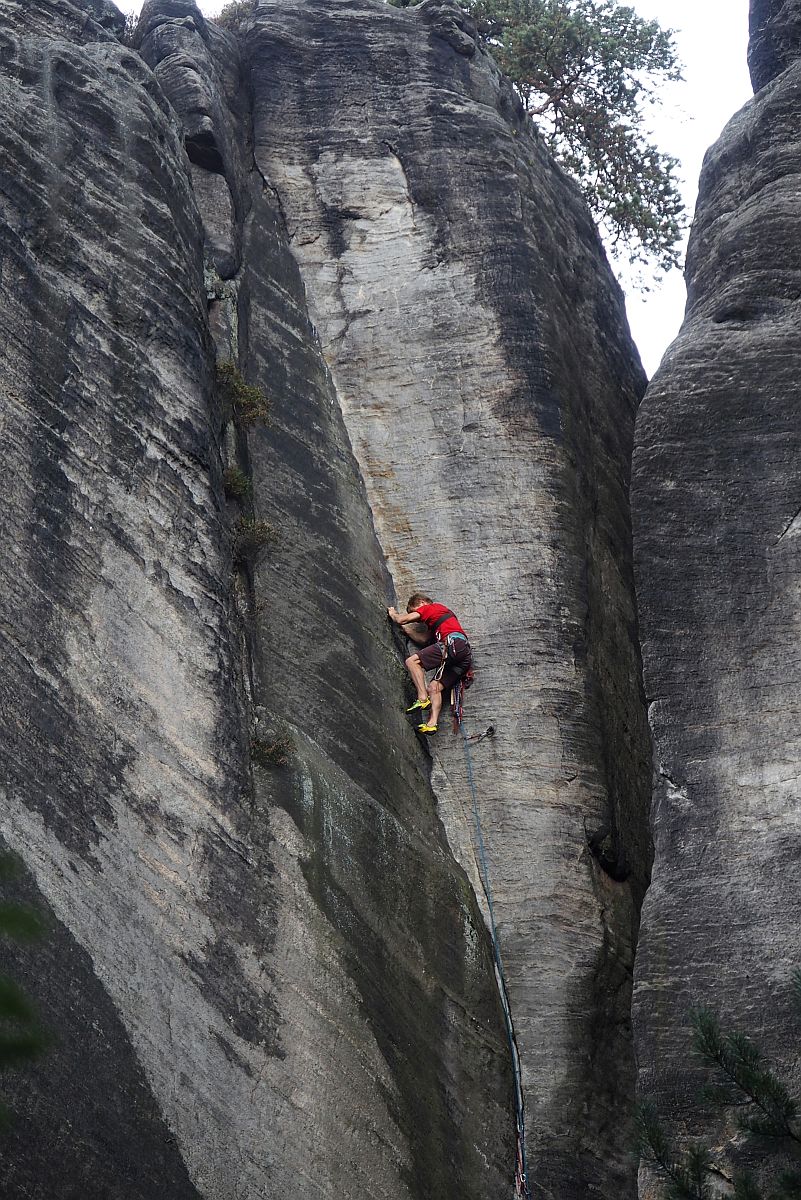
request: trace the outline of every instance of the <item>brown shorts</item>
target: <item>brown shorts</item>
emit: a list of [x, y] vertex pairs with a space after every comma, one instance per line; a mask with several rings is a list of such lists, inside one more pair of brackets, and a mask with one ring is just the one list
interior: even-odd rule
[[[424, 647], [419, 648], [416, 652], [424, 669], [428, 671], [434, 670], [438, 673], [434, 676], [442, 685], [444, 690], [448, 691], [456, 684], [463, 674], [455, 671], [453, 667], [468, 669], [472, 663], [470, 644], [460, 638], [454, 640], [451, 656], [443, 657], [446, 648], [444, 643], [436, 642]], [[439, 668], [443, 668], [440, 675]]]

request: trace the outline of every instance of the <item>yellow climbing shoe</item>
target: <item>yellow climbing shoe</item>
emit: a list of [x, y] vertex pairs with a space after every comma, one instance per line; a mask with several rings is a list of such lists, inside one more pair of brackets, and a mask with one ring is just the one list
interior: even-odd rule
[[418, 711], [422, 711], [430, 707], [431, 703], [430, 697], [423, 700], [416, 700], [411, 706], [406, 709], [407, 714]]
[[418, 732], [426, 734], [432, 734], [436, 733], [438, 728], [437, 725], [423, 723], [417, 726]]

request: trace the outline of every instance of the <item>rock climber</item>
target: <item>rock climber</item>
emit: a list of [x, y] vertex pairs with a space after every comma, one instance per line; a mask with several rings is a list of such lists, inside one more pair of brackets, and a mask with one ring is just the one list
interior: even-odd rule
[[[393, 607], [388, 608], [389, 619], [401, 627], [408, 626], [415, 622], [422, 622], [428, 628], [428, 643], [407, 658], [405, 664], [417, 690], [417, 700], [405, 711], [422, 715], [430, 708], [428, 715], [417, 727], [419, 732], [426, 734], [436, 734], [443, 700], [443, 693], [450, 690], [471, 668], [472, 660], [470, 644], [466, 634], [454, 613], [443, 605], [420, 593], [415, 593], [409, 598], [406, 614], [401, 614]], [[421, 640], [421, 634], [408, 628], [407, 634], [416, 642]], [[432, 682], [426, 686], [426, 671], [435, 671]]]

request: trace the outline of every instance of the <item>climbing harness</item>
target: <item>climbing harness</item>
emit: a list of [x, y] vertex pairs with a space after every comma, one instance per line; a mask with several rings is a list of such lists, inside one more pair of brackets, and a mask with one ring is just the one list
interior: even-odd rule
[[[475, 672], [472, 665], [458, 677], [451, 691], [451, 705], [453, 716], [453, 732], [456, 733], [460, 727], [462, 722], [464, 703], [464, 692], [472, 686], [475, 678]], [[458, 674], [460, 669], [457, 664], [453, 666], [453, 671]], [[490, 736], [494, 734], [494, 727]], [[438, 673], [444, 668], [444, 660], [443, 666]]]
[[[441, 616], [436, 619], [430, 627], [432, 632], [437, 633], [439, 629], [444, 623], [446, 621], [451, 618], [458, 620], [455, 615], [451, 610], [446, 610]], [[441, 640], [438, 635], [437, 640]]]
[[505, 1027], [513, 1067], [515, 1098], [516, 1143], [515, 1196], [521, 1200], [531, 1200], [531, 1193], [529, 1188], [525, 1146], [525, 1129], [521, 1066], [514, 1031], [508, 994], [495, 922], [494, 907], [487, 858], [479, 812], [470, 747], [471, 742], [494, 736], [494, 727], [490, 726], [485, 733], [468, 737], [462, 721], [464, 680], [460, 680], [453, 692], [454, 725], [462, 731], [467, 777], [472, 799], [473, 820], [478, 854], [478, 866], [480, 879], [487, 901], [496, 978], [503, 1011]]
[[[472, 666], [467, 667], [464, 663], [459, 663], [455, 658], [457, 641], [461, 640], [469, 647], [467, 636], [459, 633], [446, 634], [446, 640], [438, 643], [442, 654], [441, 662], [433, 676], [433, 681], [440, 681], [447, 664], [451, 674], [459, 681], [454, 685], [451, 695], [451, 705], [455, 712], [456, 704], [455, 694], [458, 687], [462, 691], [473, 683], [474, 673]], [[454, 733], [457, 727], [454, 723]]]

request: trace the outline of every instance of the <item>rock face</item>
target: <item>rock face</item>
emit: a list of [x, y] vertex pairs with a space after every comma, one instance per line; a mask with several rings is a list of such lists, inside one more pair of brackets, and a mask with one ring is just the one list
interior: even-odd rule
[[795, 875], [798, 852], [799, 692], [798, 575], [801, 564], [801, 439], [797, 389], [801, 292], [799, 173], [800, 162], [801, 64], [796, 57], [772, 82], [763, 47], [785, 45], [789, 5], [754, 5], [752, 19], [760, 34], [750, 56], [766, 86], [734, 117], [705, 162], [687, 262], [688, 304], [685, 324], [649, 389], [638, 419], [632, 497], [645, 680], [655, 755], [653, 882], [646, 901], [637, 967], [636, 1038], [644, 1090], [657, 1096], [665, 1113], [696, 1136], [710, 1126], [694, 1105], [699, 1072], [675, 1066], [687, 1062], [689, 1008], [702, 1002], [718, 1009], [729, 1027], [747, 1030], [785, 1069], [795, 1061], [790, 972], [797, 964], [801, 907]]
[[[2, 373], [7, 492], [2, 515], [2, 835], [28, 868], [20, 888], [51, 912], [51, 933], [41, 946], [3, 951], [59, 1035], [56, 1049], [5, 1089], [21, 1117], [0, 1166], [4, 1194], [41, 1200], [83, 1196], [324, 1197], [494, 1200], [510, 1193], [514, 1156], [511, 1077], [476, 869], [463, 750], [444, 725], [431, 762], [403, 718], [402, 670], [383, 613], [387, 601], [420, 585], [456, 607], [476, 641], [479, 681], [469, 698], [470, 731], [496, 727], [472, 756], [525, 1089], [534, 1194], [561, 1200], [633, 1197], [637, 1188], [628, 1152], [635, 1077], [629, 1017], [633, 949], [649, 869], [647, 732], [640, 691], [626, 493], [634, 414], [644, 383], [616, 288], [580, 197], [549, 159], [458, 7], [430, 0], [407, 12], [370, 0], [265, 0], [237, 38], [205, 20], [190, 0], [148, 0], [132, 49], [120, 44], [121, 16], [103, 0], [0, 0]], [[247, 424], [215, 378], [214, 359], [232, 359], [271, 401], [270, 424]]]
[[[478, 646], [479, 685], [469, 699], [470, 729], [496, 728], [496, 737], [475, 749], [475, 773], [527, 1097], [531, 1175], [542, 1195], [633, 1195], [628, 1117], [634, 1073], [628, 1027], [629, 986], [638, 909], [648, 874], [647, 796], [649, 773], [628, 560], [627, 469], [633, 418], [643, 379], [628, 337], [621, 302], [587, 213], [574, 190], [549, 159], [457, 6], [430, 1], [401, 12], [373, 0], [291, 4], [262, 0], [245, 33], [257, 164], [276, 191], [398, 596], [420, 587], [455, 607]], [[434, 782], [451, 843], [474, 880], [463, 748], [446, 734], [434, 748]]]
[[186, 1197], [196, 1195], [175, 1142], [197, 1136], [197, 1104], [181, 1079], [222, 1081], [230, 1071], [225, 1054], [243, 982], [238, 962], [214, 1000], [212, 947], [227, 844], [238, 846], [237, 811], [245, 780], [245, 730], [235, 682], [218, 438], [198, 243], [200, 227], [174, 121], [148, 67], [93, 18], [102, 6], [2, 5], [2, 389], [6, 493], [2, 516], [2, 834], [20, 852], [57, 921], [53, 936], [31, 959], [34, 994], [59, 1039], [49, 1064], [40, 1068], [41, 1097], [28, 1103], [0, 1167], [4, 1191], [13, 1196], [67, 1195], [88, 1172], [87, 1191], [142, 1197], [168, 1186]]
[[[272, 191], [253, 159], [237, 79], [214, 30], [197, 21], [194, 5], [152, 3], [144, 10], [142, 51], [182, 119], [188, 141], [203, 132], [209, 165], [195, 164], [193, 181], [206, 228], [212, 319], [228, 354], [237, 352], [273, 403], [270, 428], [251, 431], [239, 457], [253, 475], [256, 517], [272, 524], [272, 547], [245, 587], [255, 620], [251, 686], [262, 742], [290, 734], [295, 746], [292, 771], [257, 771], [256, 806], [271, 818], [273, 887], [281, 902], [276, 920], [275, 986], [284, 1052], [276, 1073], [268, 1144], [277, 1144], [271, 1183], [287, 1195], [308, 1171], [308, 1145], [323, 1142], [324, 1195], [436, 1196], [447, 1193], [454, 1170], [471, 1196], [494, 1196], [504, 1189], [512, 1159], [508, 1054], [503, 1043], [486, 942], [472, 895], [451, 857], [432, 803], [425, 762], [399, 710], [398, 670], [384, 615], [387, 582], [364, 494]], [[229, 189], [232, 226], [201, 170]], [[331, 1044], [330, 1025], [348, 1033]]]
[[[455, 1172], [465, 1195], [492, 1198], [504, 1191], [513, 1157], [509, 1067], [486, 936], [474, 898], [442, 835], [419, 746], [396, 712], [401, 695], [394, 648], [381, 613], [387, 585], [367, 506], [272, 198], [250, 156], [235, 44], [186, 5], [151, 6], [141, 22], [145, 62], [77, 8], [4, 5], [3, 409], [8, 485], [3, 514], [3, 835], [28, 866], [54, 926], [45, 944], [14, 956], [10, 970], [26, 980], [59, 1044], [38, 1068], [6, 1089], [21, 1118], [0, 1169], [6, 1196], [85, 1196], [286, 1196], [442, 1196]], [[254, 594], [250, 562], [232, 575], [231, 544], [240, 514], [223, 496], [222, 467], [232, 457], [249, 466], [275, 526], [274, 551]], [[267, 378], [274, 415], [270, 431], [235, 432], [216, 395], [209, 317], [225, 356], [238, 352], [254, 378]], [[270, 750], [289, 730], [295, 742], [291, 769], [272, 767]], [[369, 706], [358, 721], [350, 698], [359, 693]], [[250, 737], [262, 762], [252, 779]]]
[[758, 91], [795, 62], [801, 52], [801, 3], [797, 0], [751, 0], [749, 17], [750, 33], [748, 60], [754, 91]]

